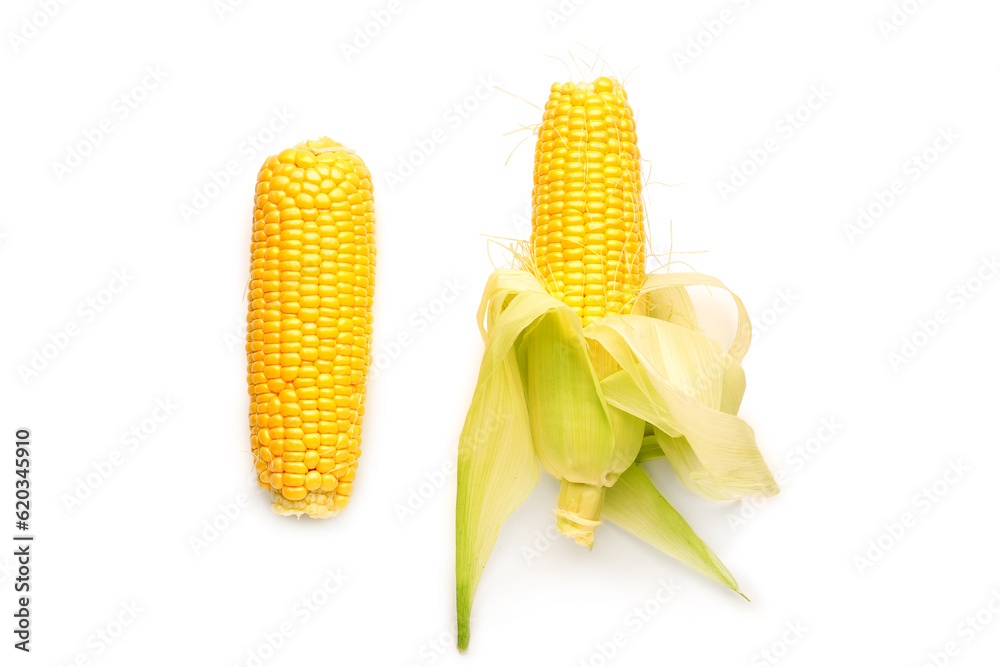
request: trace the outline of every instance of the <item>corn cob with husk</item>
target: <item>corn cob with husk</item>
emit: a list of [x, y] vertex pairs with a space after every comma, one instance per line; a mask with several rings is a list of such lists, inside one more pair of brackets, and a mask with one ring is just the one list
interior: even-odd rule
[[561, 481], [555, 509], [558, 531], [591, 548], [598, 525], [607, 518], [674, 557], [739, 592], [734, 578], [653, 485], [639, 463], [665, 456], [689, 489], [713, 499], [777, 493], [777, 488], [748, 425], [736, 416], [745, 385], [740, 363], [749, 345], [750, 323], [741, 301], [733, 294], [738, 313], [737, 333], [728, 350], [700, 331], [686, 286], [704, 285], [726, 289], [717, 279], [694, 273], [647, 274], [640, 169], [634, 119], [622, 85], [604, 76], [593, 82], [554, 84], [536, 136], [531, 240], [525, 250], [515, 249], [515, 267], [496, 271], [488, 281], [478, 316], [486, 348], [475, 393], [460, 439], [456, 525], [459, 649], [467, 648], [472, 597], [502, 524], [536, 486], [539, 464]]
[[260, 485], [269, 491], [274, 513], [322, 518], [340, 513], [351, 496], [360, 445], [366, 378], [370, 362], [372, 299], [375, 256], [372, 187], [368, 168], [353, 151], [326, 138], [303, 143], [269, 158], [259, 172], [255, 198], [247, 343], [251, 444]]

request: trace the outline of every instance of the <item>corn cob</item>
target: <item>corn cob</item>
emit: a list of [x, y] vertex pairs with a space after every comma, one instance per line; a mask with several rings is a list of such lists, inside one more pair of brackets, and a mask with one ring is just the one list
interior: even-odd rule
[[259, 484], [270, 491], [274, 513], [319, 518], [335, 515], [348, 504], [360, 452], [360, 436], [371, 344], [372, 300], [375, 257], [372, 182], [366, 165], [353, 151], [326, 138], [303, 143], [269, 158], [259, 172], [255, 197], [247, 345], [251, 443]]
[[639, 161], [634, 122], [625, 91], [618, 82], [603, 76], [594, 82], [553, 84], [538, 133], [535, 156], [531, 242], [538, 271], [552, 294], [572, 308], [587, 325], [611, 313], [628, 314], [645, 277], [643, 213]]
[[468, 647], [472, 604], [481, 575], [504, 522], [528, 496], [539, 479], [538, 463], [561, 482], [555, 511], [557, 530], [583, 545], [592, 546], [597, 526], [606, 518], [704, 574], [739, 592], [732, 575], [656, 488], [642, 467], [664, 457], [689, 489], [712, 499], [774, 494], [779, 490], [755, 442], [753, 430], [736, 415], [746, 385], [740, 363], [750, 342], [749, 318], [741, 301], [733, 294], [739, 322], [728, 350], [700, 329], [686, 288], [695, 284], [727, 289], [718, 279], [696, 273], [645, 273], [644, 222], [635, 125], [625, 92], [617, 81], [603, 77], [589, 83], [553, 84], [537, 134], [533, 183], [532, 230], [527, 252], [514, 245], [515, 266], [494, 271], [486, 286], [478, 315], [485, 349], [476, 387], [460, 438], [456, 508], [456, 593], [459, 649]]
[[[533, 176], [531, 245], [535, 267], [548, 293], [563, 302], [586, 326], [610, 315], [631, 313], [645, 278], [645, 238], [638, 151], [632, 110], [620, 83], [603, 76], [592, 82], [553, 84], [537, 135]], [[533, 367], [525, 384], [529, 404], [539, 408], [532, 413], [532, 436], [542, 465], [562, 481], [556, 512], [559, 530], [584, 545], [592, 545], [594, 532], [600, 520], [605, 490], [634, 459], [642, 424], [613, 408], [603, 408], [588, 428], [581, 428], [582, 417], [551, 419], [542, 406], [559, 407], [551, 398], [552, 390], [570, 377], [573, 368], [581, 373], [583, 385], [593, 369], [599, 381], [619, 368], [598, 346], [591, 347], [580, 363], [565, 369], [559, 361], [550, 367], [550, 344], [532, 345], [526, 337], [525, 358]], [[556, 326], [569, 333], [566, 324], [558, 325], [551, 316], [537, 325], [537, 331]], [[567, 396], [576, 392], [568, 386], [560, 391]], [[601, 427], [609, 417], [611, 430]], [[581, 455], [590, 448], [592, 456]]]

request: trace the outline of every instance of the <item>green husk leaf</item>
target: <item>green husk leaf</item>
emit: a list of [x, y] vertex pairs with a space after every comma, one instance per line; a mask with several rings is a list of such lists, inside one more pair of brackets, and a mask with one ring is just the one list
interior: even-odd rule
[[[684, 485], [692, 491], [705, 497], [718, 500], [730, 500], [736, 497], [732, 491], [716, 483], [698, 459], [685, 437], [671, 437], [661, 430], [654, 429], [653, 441], [661, 454], [665, 455]], [[723, 379], [723, 387], [720, 410], [732, 415], [737, 414], [745, 389], [745, 376], [741, 367], [731, 356], [727, 354]], [[649, 454], [647, 458], [655, 458]]]
[[[749, 317], [744, 305], [737, 295], [716, 278], [703, 274], [692, 272], [680, 273], [649, 274], [643, 284], [641, 300], [645, 300], [650, 306], [649, 316], [661, 319], [666, 315], [672, 323], [692, 329], [697, 328], [693, 305], [684, 287], [699, 285], [724, 289], [731, 295], [737, 308], [738, 320], [734, 339], [728, 351], [737, 363], [741, 363], [749, 347], [752, 333]], [[675, 310], [678, 314], [672, 315]], [[691, 324], [685, 324], [689, 320]]]
[[[469, 640], [469, 620], [475, 590], [503, 523], [537, 484], [539, 474], [521, 371], [517, 356], [518, 343], [528, 334], [540, 328], [545, 336], [544, 322], [574, 322], [577, 330], [567, 337], [569, 351], [575, 345], [587, 350], [580, 322], [563, 317], [565, 313], [575, 316], [565, 304], [549, 295], [532, 274], [513, 269], [494, 272], [487, 283], [479, 310], [480, 330], [486, 344], [478, 383], [460, 440], [456, 513], [456, 568], [459, 648], [465, 650]], [[590, 375], [585, 383], [598, 398], [598, 405], [605, 421], [607, 407], [599, 396], [593, 371], [584, 355], [582, 363], [574, 364], [574, 369]], [[606, 423], [607, 438], [613, 438], [610, 425]]]
[[456, 522], [456, 565], [458, 630], [458, 645], [461, 650], [467, 649], [469, 639], [469, 621], [474, 594], [501, 527], [510, 515], [527, 497], [539, 479], [538, 465], [532, 446], [527, 414], [519, 372], [512, 349], [504, 361], [490, 373], [480, 377], [461, 437], [459, 447]]
[[688, 329], [698, 330], [698, 322], [695, 308], [688, 292], [683, 286], [668, 286], [664, 287], [657, 287], [641, 293], [637, 301], [637, 308], [644, 308], [648, 316], [673, 323]]
[[724, 356], [719, 342], [699, 332], [653, 318], [628, 315], [621, 318], [609, 318], [597, 324], [616, 330], [622, 335], [636, 358], [656, 376], [661, 377], [672, 386], [703, 405], [717, 408], [721, 402], [725, 367]]
[[705, 575], [723, 584], [742, 595], [734, 578], [718, 557], [697, 535], [691, 527], [660, 493], [639, 465], [633, 465], [621, 475], [615, 485], [607, 490], [604, 508], [604, 517], [629, 531], [655, 547]]
[[[612, 483], [634, 460], [642, 443], [646, 422], [632, 414], [609, 404], [607, 408], [614, 434], [616, 453], [615, 461], [608, 473], [608, 481]], [[598, 379], [601, 380], [622, 369], [615, 360], [604, 348], [597, 344], [589, 342], [590, 357]]]
[[554, 310], [541, 317], [525, 335], [519, 351], [532, 437], [538, 457], [544, 467], [555, 476], [575, 482], [603, 485], [603, 476], [614, 449], [614, 438], [605, 403], [597, 388], [597, 378], [590, 361], [579, 318], [572, 312]]
[[[732, 491], [716, 483], [697, 457], [684, 437], [671, 437], [658, 428], [654, 428], [654, 434], [645, 438], [637, 461], [643, 461], [662, 456], [666, 457], [685, 486], [693, 492], [708, 498], [718, 500], [730, 500], [737, 496]], [[629, 405], [633, 412], [652, 423], [661, 423], [669, 416], [658, 416], [658, 408], [654, 401], [641, 392], [636, 390], [635, 384], [624, 370], [605, 380], [602, 387], [608, 402], [613, 405]], [[651, 453], [648, 448], [650, 441], [659, 450], [658, 454]]]
[[[501, 270], [491, 276], [480, 310], [481, 330], [488, 339], [485, 363], [494, 363], [500, 352], [516, 344], [535, 450], [544, 467], [562, 481], [557, 512], [560, 530], [583, 544], [591, 544], [594, 528], [599, 521], [604, 487], [613, 484], [618, 475], [633, 462], [641, 443], [644, 422], [628, 412], [609, 406], [601, 395], [599, 376], [618, 369], [616, 361], [598, 346], [588, 344], [578, 316], [561, 301], [552, 297], [534, 275], [523, 271]], [[500, 316], [490, 321], [499, 303], [506, 303]]]
[[745, 374], [741, 366], [732, 355], [727, 353], [724, 362], [722, 394], [721, 398], [720, 409], [730, 415], [737, 415], [745, 392], [746, 386]]
[[[691, 449], [716, 486], [726, 489], [734, 495], [773, 495], [778, 489], [756, 444], [752, 429], [740, 418], [721, 410], [723, 399], [722, 385], [726, 374], [725, 361], [717, 342], [704, 335], [667, 322], [641, 317], [626, 316], [617, 318], [609, 318], [586, 327], [585, 334], [605, 347], [624, 370], [605, 379], [602, 386], [607, 402], [642, 418], [671, 437], [685, 437]], [[691, 471], [677, 470], [678, 474], [688, 475]]]
[[639, 463], [658, 458], [664, 457], [664, 453], [660, 446], [655, 433], [644, 436], [642, 442], [640, 449], [634, 462]]
[[[614, 425], [608, 406], [600, 392], [597, 376], [579, 319], [573, 311], [553, 310], [540, 318], [525, 335], [519, 351], [533, 441], [543, 467], [560, 479], [602, 486], [609, 485], [634, 459], [640, 443], [642, 423], [634, 418], [628, 418], [618, 409]], [[628, 433], [629, 447], [617, 448], [615, 426]]]
[[685, 487], [697, 494], [713, 500], [732, 500], [739, 496], [730, 489], [717, 483], [709, 472], [698, 458], [685, 437], [672, 437], [657, 428], [654, 435], [658, 446]]
[[523, 386], [513, 345], [522, 331], [538, 317], [538, 306], [529, 293], [518, 291], [519, 276], [498, 277], [495, 273], [488, 283], [480, 309], [480, 326], [486, 347], [474, 396], [459, 442], [457, 499], [456, 504], [456, 584], [459, 650], [467, 649], [470, 634], [469, 621], [476, 588], [503, 523], [531, 492], [540, 477], [532, 442]]
[[[652, 275], [648, 277], [642, 294], [639, 299], [639, 303], [646, 308], [650, 317], [670, 322], [695, 331], [699, 331], [695, 309], [686, 288], [678, 285], [682, 283], [687, 285], [706, 284], [729, 290], [717, 280], [702, 274], [691, 273], [685, 274]], [[733, 415], [737, 415], [746, 387], [745, 376], [738, 358], [727, 351], [725, 358], [721, 410]], [[739, 317], [736, 338], [733, 343], [739, 349], [746, 349], [750, 337], [749, 321], [742, 303], [736, 295], [730, 291], [736, 305]]]
[[592, 547], [595, 530], [600, 521], [608, 468], [612, 464], [615, 451], [615, 441], [607, 406], [598, 389], [597, 377], [591, 363], [579, 318], [571, 310], [553, 309], [542, 316], [526, 331], [518, 351], [535, 451], [543, 467], [561, 481], [556, 513], [558, 530], [582, 545]]

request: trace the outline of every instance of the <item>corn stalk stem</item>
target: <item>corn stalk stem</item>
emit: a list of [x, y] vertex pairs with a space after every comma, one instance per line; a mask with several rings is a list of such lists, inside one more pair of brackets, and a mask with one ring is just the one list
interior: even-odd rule
[[563, 479], [561, 483], [555, 514], [557, 518], [557, 528], [564, 535], [572, 538], [580, 545], [593, 548], [594, 531], [601, 521], [601, 512], [604, 504], [605, 490], [604, 486], [573, 482]]

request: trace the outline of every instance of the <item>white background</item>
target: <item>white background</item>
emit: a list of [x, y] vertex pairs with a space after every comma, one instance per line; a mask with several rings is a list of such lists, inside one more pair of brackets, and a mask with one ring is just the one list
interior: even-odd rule
[[[403, 2], [358, 54], [344, 49], [388, 3], [245, 2], [221, 14], [211, 2], [69, 2], [45, 19], [35, 1], [6, 2], [2, 20], [3, 151], [0, 274], [4, 294], [1, 539], [13, 533], [12, 453], [15, 427], [33, 432], [33, 653], [12, 650], [12, 548], [1, 548], [3, 664], [242, 665], [286, 622], [293, 632], [262, 664], [569, 665], [921, 665], [954, 642], [947, 665], [983, 666], [1000, 653], [1000, 547], [996, 518], [999, 285], [987, 262], [1000, 248], [996, 206], [1000, 55], [996, 2], [906, 3], [912, 14], [887, 36], [878, 24], [893, 15], [892, 1], [655, 3]], [[665, 467], [652, 468], [658, 485], [734, 572], [752, 604], [685, 568], [612, 525], [601, 526], [593, 553], [551, 535], [556, 484], [549, 476], [504, 528], [475, 599], [471, 650], [463, 657], [454, 648], [454, 464], [456, 443], [483, 352], [474, 315], [491, 264], [486, 237], [525, 238], [533, 139], [520, 145], [554, 81], [586, 78], [599, 48], [605, 73], [626, 72], [650, 183], [646, 192], [652, 248], [677, 255], [740, 293], [756, 321], [743, 411], [784, 490], [758, 508], [692, 497]], [[275, 517], [251, 480], [242, 327], [255, 170], [269, 153], [324, 134], [350, 145], [365, 158], [375, 177], [378, 255], [375, 336], [380, 369], [369, 385], [360, 467], [351, 504], [337, 519], [321, 522]], [[905, 190], [858, 236], [845, 231], [898, 178]], [[297, 603], [323, 585], [328, 569], [349, 579], [305, 620]], [[97, 638], [133, 602], [142, 610], [109, 646]], [[632, 610], [652, 600], [663, 579], [680, 587], [640, 623]], [[759, 168], [741, 165], [771, 137], [778, 147]], [[754, 172], [732, 195], [718, 192], [736, 168]], [[912, 158], [928, 150], [936, 160], [914, 180]], [[617, 633], [625, 642], [606, 663], [599, 648]], [[410, 159], [421, 164], [393, 188], [390, 175]], [[949, 127], [957, 139], [935, 156], [934, 138]], [[68, 174], [55, 167], [76, 150], [88, 153]], [[122, 438], [133, 427], [151, 431], [134, 450]], [[157, 399], [178, 407], [152, 429]], [[211, 180], [231, 160], [237, 171], [220, 189]], [[813, 110], [801, 107], [819, 87], [831, 95]], [[295, 117], [269, 136], [275, 108]], [[182, 215], [198, 192], [210, 195], [196, 215]], [[119, 293], [106, 292], [116, 270], [130, 277]], [[782, 118], [797, 111], [804, 120], [789, 134]], [[426, 156], [413, 153], [432, 136], [443, 137]], [[109, 478], [93, 476], [118, 451]], [[452, 304], [438, 301], [451, 284], [459, 286]], [[942, 311], [934, 336], [918, 332]], [[983, 609], [979, 632], [964, 620]], [[944, 481], [952, 462], [968, 470]], [[916, 497], [937, 483], [933, 502]], [[716, 319], [729, 312], [710, 300]]]

